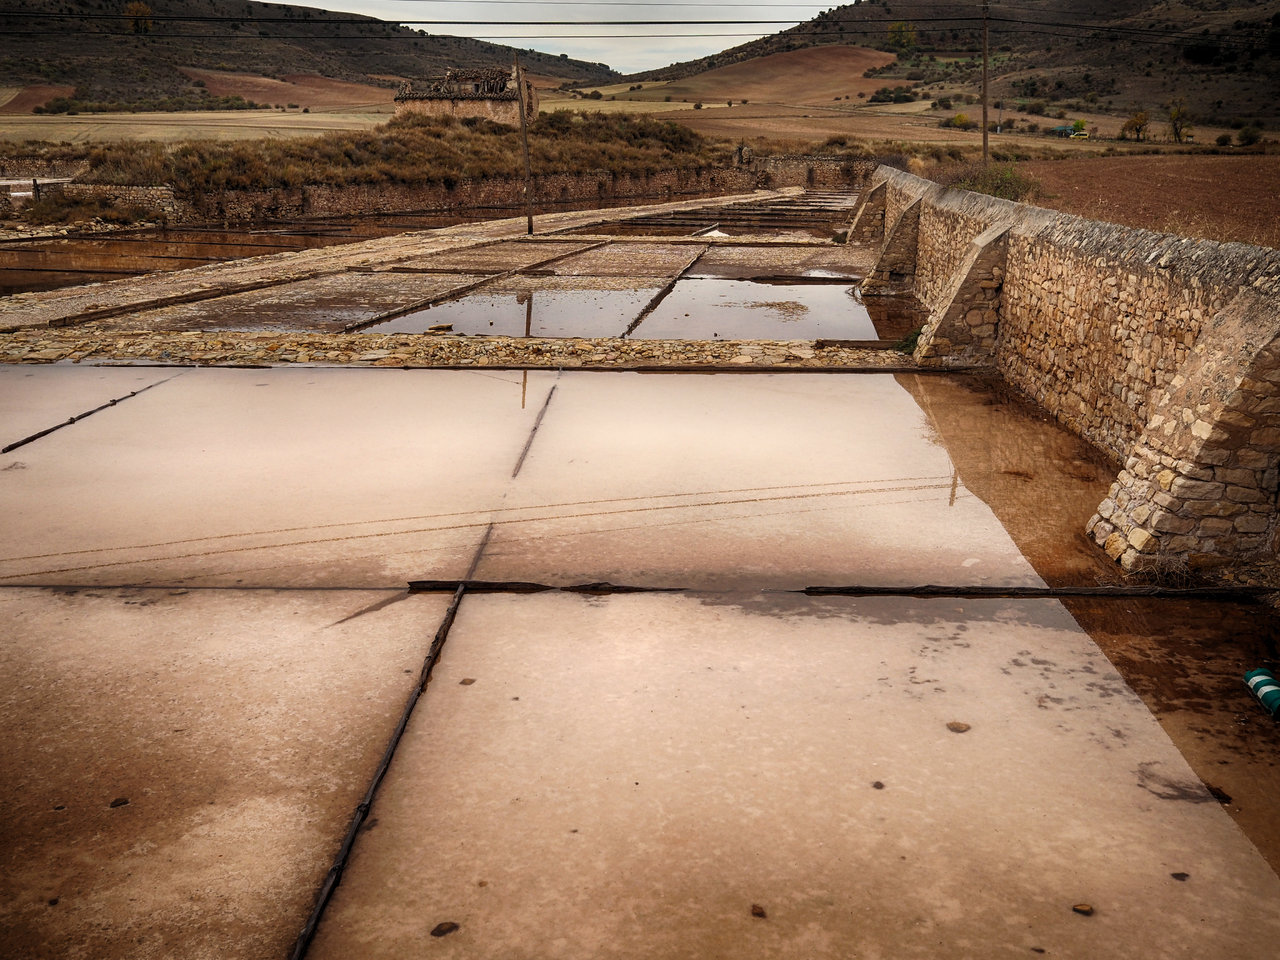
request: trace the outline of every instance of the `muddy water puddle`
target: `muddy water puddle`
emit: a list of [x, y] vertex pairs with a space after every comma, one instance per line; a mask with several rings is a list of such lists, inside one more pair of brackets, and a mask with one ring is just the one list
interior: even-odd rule
[[654, 289], [638, 290], [534, 291], [475, 294], [439, 304], [366, 328], [365, 333], [425, 333], [434, 328], [445, 328], [453, 334], [522, 337], [620, 337], [654, 294]]
[[399, 231], [378, 232], [281, 230], [253, 231], [155, 231], [95, 237], [65, 238], [0, 245], [0, 296], [156, 272], [177, 270], [211, 263], [358, 241]]
[[726, 339], [835, 339], [873, 341], [881, 339], [868, 312], [857, 297], [856, 288], [845, 283], [769, 283], [752, 280], [682, 279], [654, 310], [631, 334], [634, 338], [719, 340]]

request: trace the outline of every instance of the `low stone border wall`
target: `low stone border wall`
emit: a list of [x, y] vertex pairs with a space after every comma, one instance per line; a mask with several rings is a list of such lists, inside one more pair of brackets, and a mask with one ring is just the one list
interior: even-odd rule
[[107, 361], [223, 365], [269, 365], [295, 363], [413, 367], [495, 366], [637, 368], [674, 367], [739, 368], [860, 368], [893, 369], [916, 367], [911, 358], [894, 350], [869, 349], [791, 341], [748, 340], [736, 341], [626, 340], [621, 339], [472, 337], [405, 334], [305, 334], [206, 332], [132, 333], [117, 330], [101, 331], [86, 327], [32, 330], [0, 335], [0, 363], [102, 362]]

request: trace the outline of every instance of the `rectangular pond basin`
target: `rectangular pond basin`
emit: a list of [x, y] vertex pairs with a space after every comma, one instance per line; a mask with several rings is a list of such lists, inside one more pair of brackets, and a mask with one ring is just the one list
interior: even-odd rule
[[684, 279], [677, 282], [672, 291], [630, 335], [637, 339], [692, 339], [707, 340], [746, 339], [811, 340], [822, 338], [871, 341], [881, 339], [868, 313], [857, 296], [857, 288], [845, 282], [830, 284], [777, 284], [746, 280]]
[[369, 333], [425, 333], [435, 327], [456, 334], [522, 337], [620, 337], [654, 295], [657, 288], [568, 290], [538, 289], [535, 285], [525, 289], [487, 290], [442, 303], [366, 328]]
[[440, 274], [342, 273], [133, 314], [126, 318], [129, 328], [141, 330], [260, 330], [339, 332], [356, 324], [373, 321], [386, 314], [412, 307], [432, 297], [447, 295], [450, 291], [478, 281], [479, 276], [463, 274]]

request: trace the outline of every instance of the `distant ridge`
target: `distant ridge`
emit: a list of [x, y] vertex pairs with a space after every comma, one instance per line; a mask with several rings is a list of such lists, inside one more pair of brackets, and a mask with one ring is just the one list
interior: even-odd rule
[[[75, 88], [81, 99], [135, 102], [187, 96], [200, 91], [181, 68], [230, 71], [272, 77], [307, 74], [394, 87], [398, 78], [437, 75], [450, 68], [472, 68], [510, 64], [516, 48], [471, 39], [433, 35], [366, 16], [249, 0], [147, 0], [153, 18], [113, 19], [127, 8], [125, 2], [94, 0], [0, 0], [0, 7], [22, 12], [0, 13], [0, 86], [58, 85]], [[606, 65], [520, 49], [520, 60], [531, 72], [570, 82], [608, 83], [619, 76]], [[161, 18], [209, 18], [187, 22]]]
[[[1200, 120], [1280, 116], [1280, 0], [1021, 0], [1016, 7], [991, 6], [992, 95], [999, 97], [1058, 100], [1090, 97], [1116, 111], [1156, 107], [1181, 96]], [[631, 75], [625, 80], [643, 82], [684, 80], [719, 68], [778, 53], [830, 44], [876, 48], [919, 61], [915, 83], [944, 80], [973, 87], [976, 75], [944, 74], [935, 64], [976, 55], [981, 48], [980, 5], [933, 0], [870, 0], [833, 8], [796, 27], [709, 56]], [[895, 39], [910, 38], [911, 44], [892, 43], [894, 24], [909, 24]]]

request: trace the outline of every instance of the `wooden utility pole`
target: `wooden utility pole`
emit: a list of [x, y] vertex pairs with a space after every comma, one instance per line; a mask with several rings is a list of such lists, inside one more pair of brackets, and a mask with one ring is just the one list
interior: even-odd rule
[[533, 184], [527, 127], [528, 125], [525, 98], [525, 83], [522, 68], [520, 67], [517, 54], [514, 58], [514, 70], [516, 78], [518, 97], [520, 123], [523, 149], [525, 172], [525, 188], [527, 227], [527, 234], [532, 235], [534, 231], [533, 216]]
[[989, 27], [988, 23], [989, 7], [989, 0], [983, 0], [982, 7], [983, 22], [982, 29], [983, 60], [982, 65], [982, 161], [985, 166], [988, 162], [989, 156], [988, 107], [989, 47]]

